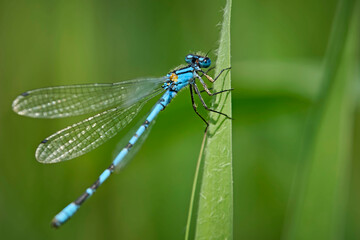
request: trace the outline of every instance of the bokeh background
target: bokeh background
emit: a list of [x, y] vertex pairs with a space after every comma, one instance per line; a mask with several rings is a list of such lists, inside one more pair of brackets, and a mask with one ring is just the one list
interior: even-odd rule
[[[161, 113], [146, 142], [127, 168], [106, 182], [72, 219], [59, 230], [50, 229], [50, 221], [55, 214], [84, 191], [110, 163], [117, 144], [131, 126], [103, 146], [75, 160], [53, 165], [42, 165], [35, 160], [34, 151], [43, 138], [85, 117], [50, 120], [34, 119], [18, 116], [12, 112], [11, 104], [17, 95], [27, 90], [49, 86], [85, 83], [108, 83], [148, 76], [161, 76], [183, 62], [185, 55], [189, 52], [216, 50], [224, 1], [165, 1], [128, 0], [112, 1], [21, 1], [0, 1], [0, 238], [8, 239], [183, 239], [195, 166], [201, 143], [204, 126], [192, 109], [188, 90], [182, 92], [165, 111]], [[307, 138], [309, 114], [322, 85], [323, 63], [338, 0], [288, 1], [261, 1], [243, 0], [233, 2], [231, 39], [232, 43], [233, 125], [234, 208], [234, 239], [292, 239], [323, 239], [321, 236], [331, 236], [324, 239], [360, 239], [360, 158], [359, 145], [360, 115], [357, 104], [352, 55], [341, 61], [341, 72], [336, 76], [347, 83], [331, 96], [337, 105], [326, 113], [328, 131], [316, 128], [310, 146], [321, 157], [314, 157], [315, 161], [304, 161]], [[358, 53], [357, 42], [347, 43], [348, 53]], [[154, 99], [139, 115], [145, 114], [151, 107]], [[305, 199], [303, 204], [296, 202], [298, 197]], [[215, 51], [209, 55], [216, 60]]]

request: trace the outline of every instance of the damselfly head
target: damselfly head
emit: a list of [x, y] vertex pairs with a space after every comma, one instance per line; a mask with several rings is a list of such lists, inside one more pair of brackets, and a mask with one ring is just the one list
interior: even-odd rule
[[205, 56], [206, 57], [202, 56], [193, 54], [188, 54], [185, 58], [185, 60], [188, 64], [197, 65], [201, 68], [207, 68], [211, 65], [211, 61], [209, 57]]

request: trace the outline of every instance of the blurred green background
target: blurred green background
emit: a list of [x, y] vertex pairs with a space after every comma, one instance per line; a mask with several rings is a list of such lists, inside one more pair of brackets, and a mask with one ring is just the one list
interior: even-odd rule
[[[194, 172], [202, 138], [204, 125], [192, 110], [189, 92], [184, 90], [160, 116], [147, 140], [128, 167], [105, 183], [93, 198], [87, 202], [71, 221], [58, 230], [50, 229], [50, 221], [55, 214], [85, 190], [111, 162], [114, 150], [124, 134], [120, 134], [100, 148], [75, 160], [53, 165], [42, 165], [35, 160], [34, 153], [37, 145], [46, 137], [84, 117], [50, 120], [21, 117], [12, 112], [11, 105], [17, 95], [27, 90], [50, 86], [84, 83], [107, 83], [149, 76], [162, 76], [172, 68], [184, 62], [184, 56], [192, 51], [216, 50], [224, 1], [164, 1], [42, 1], [0, 1], [0, 238], [8, 239], [183, 239]], [[339, 103], [338, 109], [343, 110], [343, 102], [347, 111], [326, 111], [325, 121], [344, 116], [345, 120], [334, 121], [323, 125], [329, 127], [328, 135], [315, 133], [316, 139], [310, 147], [322, 156], [314, 159], [329, 159], [335, 156], [336, 161], [322, 162], [326, 168], [316, 168], [316, 164], [307, 164], [308, 173], [303, 174], [302, 167], [309, 111], [321, 87], [322, 66], [337, 5], [336, 0], [288, 1], [257, 1], [233, 1], [231, 38], [232, 44], [233, 125], [234, 209], [234, 239], [290, 239], [292, 230], [299, 239], [323, 239], [311, 231], [330, 232], [331, 239], [360, 239], [360, 185], [359, 142], [360, 114], [355, 97], [349, 99], [343, 96], [355, 96], [353, 75], [349, 74], [354, 62], [351, 56], [342, 61], [340, 75], [336, 78], [348, 79], [349, 84], [334, 93], [333, 102]], [[304, 186], [305, 192], [316, 193], [305, 195], [304, 205], [296, 203], [298, 185]], [[346, 45], [349, 53], [356, 53], [358, 42]], [[318, 181], [310, 176], [315, 173], [323, 177]], [[320, 191], [336, 185], [334, 192]], [[302, 236], [296, 231], [308, 232], [310, 237]], [[139, 115], [146, 114], [154, 100]], [[324, 203], [314, 207], [312, 203], [319, 200]], [[293, 211], [299, 216], [299, 221], [293, 220]], [[330, 217], [324, 214], [330, 211], [337, 208]], [[316, 186], [305, 188], [314, 181]], [[215, 51], [209, 54], [215, 60]], [[342, 150], [331, 154], [334, 149]], [[337, 134], [331, 134], [335, 128]]]

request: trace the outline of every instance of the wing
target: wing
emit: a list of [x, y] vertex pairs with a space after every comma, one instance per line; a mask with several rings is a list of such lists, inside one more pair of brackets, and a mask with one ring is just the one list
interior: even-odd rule
[[90, 84], [53, 87], [38, 89], [26, 92], [18, 96], [14, 101], [12, 105], [14, 111], [18, 114], [36, 118], [57, 118], [80, 115], [118, 106], [129, 106], [159, 89], [161, 84], [166, 81], [166, 77], [158, 78], [139, 79], [115, 83], [109, 84]]
[[130, 123], [140, 110], [145, 103], [159, 92], [155, 92], [155, 93], [132, 105], [125, 108], [119, 107], [108, 110], [61, 130], [42, 141], [36, 151], [36, 159], [42, 163], [53, 163], [72, 159], [88, 152], [96, 148], [114, 136], [120, 131], [129, 123]]

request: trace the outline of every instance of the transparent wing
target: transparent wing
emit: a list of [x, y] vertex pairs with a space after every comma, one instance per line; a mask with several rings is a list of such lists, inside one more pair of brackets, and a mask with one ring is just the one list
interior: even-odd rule
[[23, 93], [15, 99], [12, 106], [14, 111], [18, 114], [36, 118], [57, 118], [80, 115], [101, 110], [107, 109], [118, 106], [129, 106], [155, 91], [157, 91], [161, 84], [166, 81], [166, 77], [158, 78], [139, 79], [109, 84], [92, 84], [76, 85], [52, 87], [33, 90]]
[[155, 92], [142, 100], [132, 105], [125, 108], [119, 107], [108, 110], [61, 130], [42, 141], [36, 151], [36, 158], [39, 162], [46, 163], [53, 163], [72, 159], [88, 152], [96, 148], [114, 136], [128, 124], [133, 120], [142, 107], [149, 99], [158, 94], [161, 90]]

